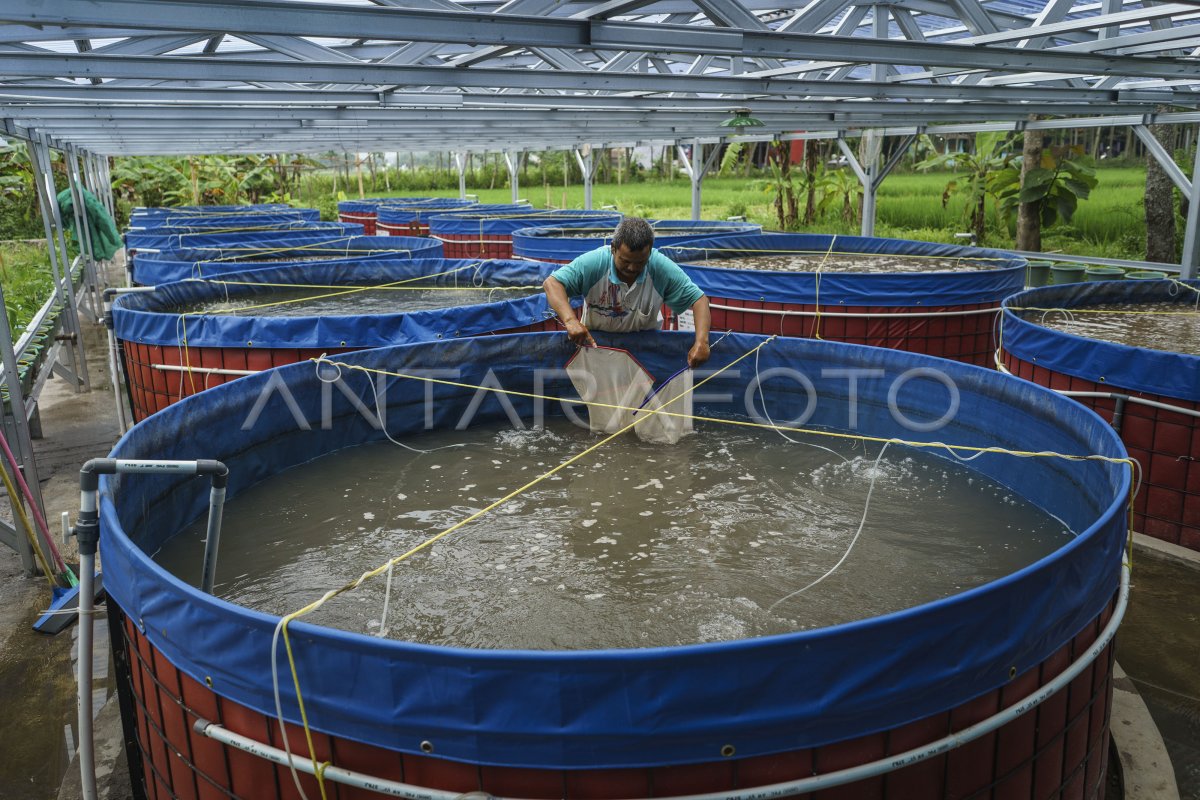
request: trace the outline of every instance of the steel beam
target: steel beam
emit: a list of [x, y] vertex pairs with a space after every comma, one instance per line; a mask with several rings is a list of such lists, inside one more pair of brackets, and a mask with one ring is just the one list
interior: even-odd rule
[[1200, 148], [1197, 148], [1193, 170], [1191, 189], [1188, 193], [1189, 203], [1186, 218], [1185, 235], [1181, 263], [1181, 279], [1196, 279], [1200, 265], [1200, 208]]
[[[969, 45], [907, 42], [881, 44], [859, 38], [721, 28], [568, 19], [544, 16], [362, 7], [348, 13], [345, 5], [306, 3], [302, 14], [286, 4], [240, 0], [160, 0], [150, 4], [133, 0], [109, 0], [99, 5], [90, 0], [59, 0], [50, 8], [28, 5], [4, 13], [13, 21], [32, 24], [72, 24], [141, 27], [158, 31], [224, 31], [235, 34], [360, 38], [365, 29], [373, 39], [411, 42], [428, 41], [460, 44], [706, 53], [781, 59], [820, 59], [1070, 73], [1139, 75], [1150, 77], [1183, 77], [1194, 73], [1194, 63], [1181, 59], [1152, 59], [1029, 51], [1020, 49], [976, 46], [1014, 40], [1012, 31], [1000, 31], [974, 0], [953, 0], [980, 31], [986, 19], [989, 27]], [[1195, 9], [1176, 3], [1121, 13], [1138, 15], [1130, 20], [1143, 22], [1150, 16], [1169, 16]], [[1056, 25], [1094, 27], [1119, 23], [1121, 14], [1110, 14]], [[1038, 30], [1038, 35], [1054, 33], [1053, 24]], [[1014, 37], [1018, 40], [1030, 37], [1027, 29]]]

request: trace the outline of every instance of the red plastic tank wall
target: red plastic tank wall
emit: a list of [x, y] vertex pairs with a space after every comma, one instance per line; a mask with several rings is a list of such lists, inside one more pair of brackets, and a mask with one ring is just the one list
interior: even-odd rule
[[[806, 304], [791, 304], [710, 297], [713, 330], [803, 337], [869, 345], [932, 355], [981, 366], [990, 366], [996, 346], [994, 333], [995, 313], [961, 314], [965, 311], [999, 309], [999, 302], [952, 306], [921, 307], [871, 306], [818, 306]], [[830, 316], [829, 312], [841, 314], [865, 314], [884, 315], [871, 318]], [[778, 312], [814, 312], [823, 311], [820, 317], [782, 314]], [[949, 312], [944, 316], [928, 316], [940, 312]]]
[[363, 235], [368, 236], [372, 236], [376, 235], [376, 214], [361, 212], [339, 212], [338, 217], [338, 222], [349, 223], [355, 223], [363, 225], [364, 229]]
[[[1037, 667], [1016, 677], [1006, 686], [953, 709], [892, 730], [816, 748], [695, 765], [627, 769], [558, 771], [473, 765], [388, 750], [314, 732], [316, 758], [350, 770], [433, 789], [533, 798], [595, 799], [648, 798], [761, 786], [834, 771], [900, 753], [966, 728], [1013, 704], [1060, 673], [1092, 644], [1112, 613], [1112, 602], [1104, 613]], [[879, 777], [803, 796], [811, 800], [849, 800], [985, 798], [996, 800], [1098, 800], [1104, 797], [1109, 741], [1113, 649], [1111, 643], [1090, 666], [1050, 699], [996, 731], [945, 754]], [[118, 671], [131, 690], [132, 714], [125, 718], [126, 730], [133, 729], [138, 754], [147, 797], [153, 800], [224, 800], [228, 798], [298, 798], [289, 770], [194, 733], [192, 726], [199, 717], [268, 745], [282, 749], [278, 724], [272, 719], [222, 697], [168, 662], [118, 609], [113, 609]], [[329, 782], [328, 798], [339, 800], [369, 800], [383, 795]], [[309, 758], [302, 729], [289, 725], [289, 742], [298, 759]], [[307, 797], [320, 797], [314, 777], [300, 775]]]
[[378, 223], [379, 235], [429, 237], [430, 231], [428, 224], [415, 220], [405, 224], [398, 224]]
[[509, 259], [513, 258], [513, 246], [511, 234], [458, 234], [444, 233], [435, 237], [443, 243], [444, 258], [466, 258]]
[[[1143, 482], [1135, 501], [1134, 528], [1144, 534], [1195, 550], [1200, 550], [1200, 418], [1127, 401], [1124, 406], [1119, 431], [1128, 453], [1141, 464]], [[1022, 360], [1005, 351], [1002, 356], [1005, 365], [1014, 375], [1056, 390], [1119, 393], [1200, 412], [1200, 403], [1121, 388], [1059, 373]], [[1115, 406], [1113, 398], [1074, 398], [1111, 422]]]
[[[311, 359], [323, 354], [332, 355], [362, 349], [350, 347], [309, 349], [255, 347], [188, 347], [144, 344], [127, 341], [120, 341], [122, 358], [135, 421], [139, 421], [183, 398], [220, 384], [234, 380], [241, 376], [156, 368], [156, 366], [178, 367], [189, 366], [194, 370], [203, 369], [249, 370], [258, 371]], [[551, 331], [560, 329], [555, 318], [493, 333], [514, 333]]]

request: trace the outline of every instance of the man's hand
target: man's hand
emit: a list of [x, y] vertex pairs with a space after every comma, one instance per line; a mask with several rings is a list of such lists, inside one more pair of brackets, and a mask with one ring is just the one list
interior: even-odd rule
[[566, 331], [571, 341], [579, 346], [588, 346], [595, 347], [596, 344], [589, 330], [573, 316], [565, 321], [565, 325]]
[[694, 368], [701, 366], [709, 359], [710, 351], [707, 341], [697, 341], [689, 351], [687, 359], [689, 367]]

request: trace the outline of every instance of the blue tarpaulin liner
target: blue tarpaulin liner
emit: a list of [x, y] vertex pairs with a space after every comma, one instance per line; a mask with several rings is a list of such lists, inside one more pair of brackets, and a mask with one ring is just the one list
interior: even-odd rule
[[153, 249], [159, 251], [177, 250], [186, 247], [219, 250], [230, 253], [254, 249], [264, 250], [294, 244], [306, 244], [344, 239], [363, 235], [363, 226], [356, 223], [322, 223], [295, 223], [263, 227], [252, 225], [240, 230], [228, 230], [224, 232], [183, 232], [175, 233], [163, 232], [159, 229], [144, 232], [130, 231], [125, 234], [127, 248], [141, 250]]
[[[1099, 616], [1117, 590], [1126, 526], [1129, 474], [1124, 464], [986, 454], [967, 465], [1056, 514], [1078, 534], [1057, 551], [1011, 575], [947, 598], [884, 616], [792, 634], [683, 647], [569, 652], [480, 650], [403, 643], [296, 622], [291, 629], [307, 715], [313, 729], [404, 752], [416, 752], [421, 741], [433, 741], [439, 758], [536, 768], [631, 767], [712, 761], [723, 746], [734, 743], [739, 758], [807, 748], [896, 727], [982, 696], [1043, 661]], [[1042, 387], [988, 370], [910, 353], [813, 340], [776, 339], [760, 351], [760, 370], [802, 366], [818, 397], [809, 425], [845, 430], [853, 407], [859, 432], [876, 436], [1124, 457], [1118, 435], [1093, 412]], [[161, 474], [101, 479], [102, 557], [108, 594], [172, 663], [235, 701], [274, 717], [270, 644], [277, 618], [216, 600], [164, 572], [147, 554], [208, 509], [207, 481]], [[229, 465], [231, 496], [322, 454], [383, 437], [341, 392], [322, 386], [312, 364], [296, 364], [229, 383], [175, 404], [133, 428], [112, 451], [113, 458], [221, 458]], [[549, 333], [464, 339], [364, 351], [338, 358], [366, 368], [401, 372], [437, 368], [460, 369], [460, 381], [478, 385], [490, 371], [506, 390], [534, 391], [537, 369], [560, 369], [576, 349], [563, 334]], [[946, 427], [925, 434], [909, 430], [888, 413], [888, 395], [898, 376], [912, 368], [935, 369], [953, 378], [960, 395], [960, 411]], [[385, 386], [392, 436], [424, 428], [425, 392], [433, 392], [433, 425], [452, 427], [477, 390], [394, 378]], [[596, 338], [600, 343], [627, 347], [654, 375], [671, 375], [693, 341], [690, 332], [646, 332]], [[943, 417], [947, 397], [924, 380], [910, 380], [895, 399], [913, 420]], [[713, 398], [721, 392], [743, 399], [749, 375], [742, 364], [708, 382], [698, 414], [746, 414]], [[777, 377], [762, 386], [775, 419], [798, 417], [810, 401], [794, 380]], [[733, 333], [714, 349], [708, 368], [724, 367], [765, 339]], [[279, 648], [284, 717], [299, 719], [286, 659]], [[857, 405], [850, 404], [845, 369], [883, 370], [881, 377], [857, 381]], [[370, 402], [369, 375], [343, 369], [347, 389]], [[505, 419], [501, 403], [491, 396], [480, 405], [479, 421]], [[545, 380], [546, 395], [572, 396], [566, 377]], [[273, 391], [255, 425], [240, 430], [261, 395]], [[532, 416], [533, 400], [506, 397], [525, 418]], [[330, 428], [321, 429], [323, 396], [332, 399]], [[286, 386], [302, 425], [272, 382]]]
[[337, 205], [339, 213], [358, 214], [374, 214], [381, 205], [390, 204], [405, 204], [422, 203], [432, 198], [415, 196], [413, 197], [394, 197], [339, 201]]
[[184, 230], [198, 230], [319, 222], [319, 212], [315, 209], [290, 209], [286, 210], [240, 214], [228, 212], [217, 215], [174, 214], [147, 216], [133, 216], [130, 221], [129, 230], [143, 230], [152, 231], [159, 228], [171, 228], [180, 229], [171, 232], [180, 232]]
[[[411, 280], [413, 286], [530, 286], [539, 287], [555, 266], [524, 261], [428, 259], [304, 264], [225, 274], [217, 278], [183, 281], [157, 286], [154, 292], [121, 294], [112, 307], [113, 330], [118, 340], [175, 347], [181, 343], [180, 306], [208, 300], [243, 299], [246, 305], [255, 304], [255, 297], [279, 291], [278, 284], [308, 284], [346, 286], [372, 286]], [[388, 314], [358, 314], [351, 316], [260, 316], [225, 313], [207, 315], [187, 314], [186, 329], [187, 346], [228, 347], [254, 342], [256, 346], [289, 348], [376, 347], [399, 343], [484, 334], [542, 322], [553, 315], [543, 293], [508, 300], [512, 293], [468, 290], [479, 302], [470, 305]]]
[[[999, 250], [884, 238], [803, 234], [763, 234], [740, 236], [724, 236], [661, 249], [664, 254], [684, 267], [687, 273], [707, 295], [725, 298], [795, 304], [816, 304], [818, 297], [822, 306], [837, 304], [860, 306], [943, 306], [998, 302], [1024, 287], [1025, 259]], [[723, 268], [688, 264], [693, 261], [802, 253], [822, 255], [831, 251], [838, 253], [906, 255], [984, 262], [995, 267], [952, 272], [850, 273], [833, 270], [819, 273]]]
[[[488, 207], [473, 201], [454, 198], [433, 198], [419, 203], [390, 203], [380, 206], [376, 213], [377, 223], [381, 225], [400, 226], [422, 221], [432, 215], [446, 213], [455, 209], [476, 209]], [[528, 206], [495, 206], [502, 209], [515, 209], [528, 208]]]
[[224, 216], [251, 216], [287, 213], [294, 214], [313, 221], [319, 220], [319, 210], [308, 208], [298, 208], [285, 204], [261, 204], [256, 205], [187, 206], [173, 207], [135, 207], [130, 214], [131, 220], [150, 220], [168, 217], [178, 217], [182, 220], [188, 220], [206, 218], [218, 218]]
[[[1148, 303], [1179, 303], [1182, 310], [1193, 310], [1197, 294], [1168, 280], [1149, 281], [1103, 281], [1039, 288], [1015, 294], [1004, 301], [1001, 345], [1003, 350], [1022, 360], [1056, 372], [1111, 386], [1113, 390], [1126, 389], [1200, 402], [1200, 356], [1124, 345], [1050, 329], [1037, 323], [1043, 312], [1027, 312], [1023, 314], [1009, 309], [1030, 308], [1048, 309], [1065, 308], [1084, 308], [1101, 304]], [[1200, 281], [1190, 280], [1182, 282], [1200, 291]]]
[[259, 262], [251, 261], [257, 251], [239, 250], [225, 256], [220, 249], [188, 248], [161, 253], [137, 253], [133, 258], [132, 280], [141, 285], [154, 285], [173, 282], [191, 277], [201, 277], [261, 268], [282, 266], [286, 264], [301, 265], [320, 258], [322, 263], [334, 260], [354, 262], [363, 260], [423, 258], [439, 258], [443, 255], [441, 242], [423, 237], [409, 237], [356, 236], [294, 246], [277, 246], [266, 248], [268, 257], [281, 261]]
[[[513, 233], [513, 254], [517, 256], [538, 260], [554, 260], [569, 261], [582, 254], [609, 243], [615, 226], [602, 225], [589, 221], [574, 221], [547, 226], [522, 229]], [[761, 232], [761, 224], [697, 220], [648, 220], [656, 230], [655, 246], [659, 248], [689, 242], [696, 239], [737, 234], [757, 234]], [[583, 232], [595, 232], [591, 238], [562, 238], [564, 234], [577, 234]]]
[[573, 220], [593, 222], [597, 225], [615, 227], [622, 217], [620, 213], [591, 211], [530, 209], [498, 212], [469, 209], [459, 213], [432, 216], [428, 218], [431, 234], [474, 235], [507, 235], [524, 228], [548, 225]]

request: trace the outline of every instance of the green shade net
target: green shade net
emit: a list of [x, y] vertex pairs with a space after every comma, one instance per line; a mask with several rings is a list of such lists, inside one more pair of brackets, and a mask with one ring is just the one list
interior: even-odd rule
[[[91, 243], [91, 252], [95, 258], [103, 260], [111, 259], [114, 254], [124, 246], [114, 221], [105, 208], [95, 196], [86, 189], [82, 189], [84, 206]], [[75, 230], [74, 199], [68, 188], [57, 195], [57, 200], [64, 223], [72, 233], [76, 243], [80, 244], [80, 233]]]

